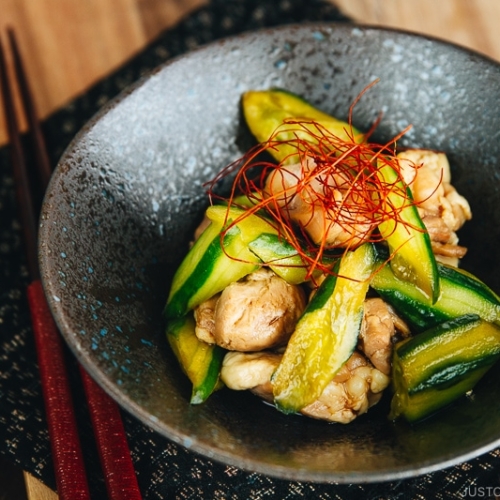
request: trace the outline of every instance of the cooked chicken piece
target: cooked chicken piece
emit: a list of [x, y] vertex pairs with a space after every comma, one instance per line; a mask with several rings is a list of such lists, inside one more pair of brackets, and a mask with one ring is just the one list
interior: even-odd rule
[[194, 309], [194, 317], [196, 324], [195, 329], [195, 333], [199, 340], [203, 341], [209, 344], [215, 344], [216, 342], [214, 335], [215, 325], [214, 320], [215, 308], [221, 294], [219, 293], [202, 303]]
[[[396, 313], [392, 306], [386, 303], [392, 318], [396, 332], [399, 338], [405, 338], [410, 336], [411, 332], [409, 327], [405, 321]], [[394, 336], [393, 339], [394, 341]]]
[[322, 172], [313, 159], [308, 158], [300, 163], [284, 166], [273, 171], [266, 180], [264, 195], [275, 199], [279, 209], [285, 217], [301, 226], [310, 237], [314, 243], [319, 244], [323, 242], [327, 245], [344, 247], [358, 245], [368, 239], [375, 226], [374, 218], [358, 209], [365, 201], [356, 190], [352, 190], [352, 177], [341, 173]]
[[464, 256], [467, 248], [458, 246], [458, 239], [456, 232], [464, 223], [472, 217], [470, 207], [466, 199], [458, 193], [451, 184], [451, 176], [449, 163], [445, 154], [426, 150], [413, 149], [398, 153], [398, 157], [402, 175], [405, 181], [411, 188], [414, 200], [418, 205], [418, 210], [430, 236], [436, 258], [447, 263], [458, 264], [458, 260]]
[[[327, 386], [320, 397], [316, 401], [302, 409], [301, 413], [310, 417], [335, 422], [348, 423], [379, 401], [383, 390], [389, 385], [389, 378], [371, 365], [363, 355], [356, 351]], [[220, 377], [227, 387], [236, 390], [249, 390], [266, 401], [273, 402], [273, 394], [271, 377], [280, 362], [282, 355], [268, 352], [248, 353], [232, 352], [225, 355]]]
[[436, 242], [432, 242], [432, 247], [437, 260], [441, 263], [456, 267], [458, 267], [459, 261], [467, 253], [467, 248], [459, 245], [453, 244], [449, 244]]
[[[282, 354], [265, 351], [250, 353], [246, 353], [234, 351], [226, 354], [224, 358], [220, 376], [222, 380], [228, 388], [235, 390], [244, 390], [251, 389], [268, 384], [274, 371], [282, 358]], [[270, 393], [272, 401], [272, 387]]]
[[300, 286], [291, 285], [268, 269], [261, 268], [243, 279], [228, 286], [220, 295], [216, 303], [202, 304], [195, 313], [197, 324], [197, 334], [200, 338], [204, 339], [213, 337], [213, 342], [226, 349], [247, 352], [277, 347], [286, 344], [294, 330], [296, 324], [306, 305], [305, 294]]
[[364, 315], [359, 340], [359, 349], [364, 353], [374, 366], [384, 374], [389, 375], [391, 370], [391, 360], [393, 344], [392, 340], [398, 329], [404, 337], [409, 335], [409, 329], [402, 319], [399, 318], [391, 307], [380, 298], [370, 298], [365, 301], [364, 306]]
[[368, 409], [379, 401], [385, 388], [389, 385], [390, 379], [383, 373], [377, 369], [359, 352], [355, 351], [329, 384], [318, 399], [301, 410], [301, 413], [307, 416], [320, 419], [342, 423], [349, 423], [361, 414], [366, 413]]

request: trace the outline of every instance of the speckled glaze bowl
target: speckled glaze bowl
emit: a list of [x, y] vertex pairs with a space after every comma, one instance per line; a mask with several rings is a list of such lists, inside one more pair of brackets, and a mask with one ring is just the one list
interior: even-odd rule
[[248, 394], [219, 390], [205, 405], [189, 406], [190, 387], [169, 350], [165, 339], [162, 312], [173, 273], [187, 250], [189, 241], [207, 203], [202, 185], [253, 143], [240, 118], [240, 95], [247, 89], [285, 88], [303, 96], [330, 113], [346, 119], [350, 106], [358, 94], [377, 77], [381, 81], [366, 93], [354, 110], [354, 124], [365, 130], [382, 111], [383, 117], [374, 140], [388, 140], [411, 123], [413, 127], [400, 143], [447, 151], [452, 165], [453, 183], [470, 201], [475, 218], [461, 231], [461, 242], [470, 248], [463, 266], [500, 291], [500, 131], [500, 66], [491, 60], [446, 43], [402, 32], [346, 25], [318, 24], [294, 26], [248, 34], [207, 46], [157, 69], [106, 107], [76, 137], [60, 161], [45, 198], [40, 229], [40, 257], [44, 285], [54, 316], [67, 342], [86, 369], [119, 404], [151, 428], [195, 452], [235, 466], [283, 478], [314, 481], [367, 482], [410, 477], [467, 460], [500, 445], [500, 390], [498, 366], [480, 382], [473, 399], [462, 400], [450, 410], [415, 427], [387, 420], [387, 399], [349, 425], [331, 425], [297, 416], [285, 416]]

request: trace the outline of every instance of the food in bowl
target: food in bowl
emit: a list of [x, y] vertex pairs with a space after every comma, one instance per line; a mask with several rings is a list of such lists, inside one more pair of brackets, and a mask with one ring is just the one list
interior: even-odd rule
[[[448, 160], [445, 153], [420, 149], [398, 149], [397, 142], [405, 131], [383, 145], [369, 142], [374, 128], [363, 134], [349, 123], [326, 114], [291, 92], [275, 89], [266, 91], [245, 91], [242, 100], [245, 121], [259, 144], [241, 159], [228, 166], [207, 186], [211, 202], [191, 249], [175, 274], [165, 310], [169, 343], [193, 385], [191, 403], [203, 403], [216, 389], [250, 390], [284, 413], [296, 413], [331, 422], [349, 423], [379, 401], [384, 390], [393, 390], [390, 418], [404, 417], [411, 423], [425, 419], [469, 392], [500, 356], [500, 298], [483, 283], [457, 266], [467, 250], [458, 244], [457, 232], [471, 216], [469, 204], [452, 186]], [[235, 176], [229, 197], [216, 193], [217, 182], [230, 174]]]

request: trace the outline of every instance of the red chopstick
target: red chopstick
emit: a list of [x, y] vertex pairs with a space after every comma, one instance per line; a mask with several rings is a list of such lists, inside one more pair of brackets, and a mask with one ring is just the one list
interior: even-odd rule
[[36, 254], [33, 250], [36, 246], [36, 218], [30, 191], [25, 158], [21, 144], [18, 124], [13, 106], [12, 93], [7, 75], [6, 62], [3, 47], [0, 39], [0, 70], [2, 78], [2, 92], [10, 139], [14, 178], [16, 186], [16, 192], [27, 253], [27, 262], [32, 282], [28, 289], [28, 297], [37, 352], [39, 367], [55, 470], [58, 493], [61, 499], [91, 499], [88, 487], [72, 403], [60, 338], [46, 302], [41, 286]]
[[46, 302], [40, 279], [31, 282], [27, 290], [41, 379], [56, 479], [57, 493], [62, 500], [79, 499], [90, 499], [90, 495], [76, 423], [70, 387], [68, 381], [62, 343]]
[[[6, 67], [6, 59], [0, 38], [0, 78], [11, 147], [13, 169], [20, 220], [22, 225], [29, 273], [32, 281], [27, 290], [50, 438], [56, 478], [57, 492], [62, 500], [90, 499], [89, 490], [65, 362], [62, 339], [50, 312], [40, 279], [37, 257], [37, 212], [34, 206], [27, 168]], [[80, 366], [81, 374], [108, 495], [111, 500], [140, 500], [141, 496], [128, 446], [119, 408]], [[40, 125], [13, 30], [9, 28], [8, 35], [14, 63], [15, 73], [33, 141], [36, 168], [39, 175], [41, 188], [45, 190], [51, 174], [51, 169]]]

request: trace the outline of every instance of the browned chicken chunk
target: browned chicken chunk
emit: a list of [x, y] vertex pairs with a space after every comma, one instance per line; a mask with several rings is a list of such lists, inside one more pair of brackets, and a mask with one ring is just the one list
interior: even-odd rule
[[300, 286], [291, 285], [268, 269], [261, 268], [243, 279], [228, 286], [219, 296], [199, 306], [194, 312], [197, 323], [197, 336], [202, 340], [217, 344], [225, 349], [245, 352], [262, 350], [285, 345], [293, 332], [296, 324], [306, 305], [305, 294]]
[[399, 318], [390, 306], [380, 298], [368, 298], [364, 304], [364, 314], [360, 334], [358, 347], [364, 353], [374, 366], [384, 374], [389, 375], [391, 371], [391, 361], [393, 346], [393, 337], [398, 333], [403, 337], [409, 336], [410, 332], [408, 327], [401, 318]]
[[[301, 414], [314, 418], [332, 422], [349, 423], [379, 401], [383, 391], [389, 384], [390, 379], [384, 374], [378, 370], [360, 353], [355, 351], [349, 359], [328, 385], [318, 399], [301, 410]], [[278, 366], [283, 355], [269, 352], [248, 353], [232, 352], [225, 355], [221, 374], [221, 378], [229, 389], [238, 390], [249, 390], [266, 401], [273, 402], [272, 374]]]
[[416, 150], [406, 150], [398, 155], [402, 174], [405, 181], [411, 188], [414, 200], [418, 205], [418, 211], [429, 233], [434, 253], [439, 261], [452, 265], [457, 266], [459, 261], [465, 254], [467, 249], [459, 245], [456, 231], [461, 228], [464, 223], [472, 217], [470, 206], [465, 198], [459, 194], [451, 184], [450, 165], [445, 154], [432, 151], [415, 149]]

